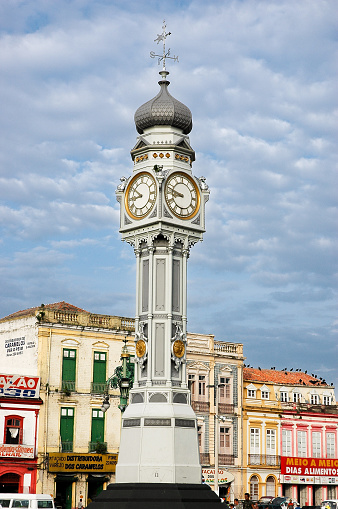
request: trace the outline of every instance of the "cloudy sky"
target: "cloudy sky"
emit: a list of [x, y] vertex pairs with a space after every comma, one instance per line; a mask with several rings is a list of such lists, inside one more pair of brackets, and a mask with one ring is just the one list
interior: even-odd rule
[[212, 192], [207, 207], [207, 231], [203, 242], [193, 248], [189, 261], [189, 331], [215, 334], [216, 339], [243, 343], [245, 355], [252, 366], [305, 369], [338, 385], [337, 364], [337, 229], [337, 183], [335, 167], [336, 101], [334, 58], [336, 51], [335, 0], [143, 0], [13, 0], [0, 3], [0, 316], [41, 304], [64, 300], [92, 312], [128, 316], [134, 316], [135, 264], [133, 249], [121, 242], [118, 230], [119, 210], [114, 191], [122, 175], [129, 176], [133, 170], [129, 153], [137, 137], [133, 117], [135, 110], [158, 93], [158, 64], [148, 53], [159, 49], [154, 41], [166, 18], [171, 54], [179, 55], [179, 63], [168, 63], [171, 94], [192, 109], [194, 126], [189, 138], [196, 153], [193, 174], [206, 177]]

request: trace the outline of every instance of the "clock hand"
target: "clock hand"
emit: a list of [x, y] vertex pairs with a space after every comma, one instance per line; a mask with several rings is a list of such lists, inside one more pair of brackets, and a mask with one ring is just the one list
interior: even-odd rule
[[134, 196], [130, 197], [130, 201], [134, 201], [138, 199], [143, 197], [143, 195], [139, 193], [138, 192], [138, 196]]
[[174, 197], [180, 197], [184, 198], [184, 195], [180, 193], [179, 192], [174, 190], [174, 188], [168, 187], [168, 188], [171, 192]]

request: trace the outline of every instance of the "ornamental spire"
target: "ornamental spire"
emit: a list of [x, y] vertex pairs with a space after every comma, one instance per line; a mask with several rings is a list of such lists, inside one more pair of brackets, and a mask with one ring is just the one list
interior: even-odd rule
[[150, 52], [150, 57], [153, 58], [158, 57], [158, 63], [159, 65], [162, 60], [163, 62], [163, 67], [162, 72], [164, 71], [167, 75], [168, 73], [166, 70], [166, 59], [168, 58], [173, 59], [173, 60], [178, 62], [178, 56], [170, 56], [170, 48], [169, 48], [166, 53], [166, 49], [165, 44], [167, 36], [171, 35], [171, 32], [166, 33], [166, 25], [165, 20], [163, 20], [162, 33], [163, 34], [157, 34], [157, 38], [153, 41], [158, 43], [159, 44], [162, 40], [163, 44], [163, 51], [162, 55], [158, 55], [153, 51]]

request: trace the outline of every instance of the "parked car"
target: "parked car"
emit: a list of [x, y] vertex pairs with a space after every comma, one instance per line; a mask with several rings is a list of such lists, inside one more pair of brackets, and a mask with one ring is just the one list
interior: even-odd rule
[[[289, 497], [275, 497], [269, 504], [269, 508], [272, 509], [287, 509], [290, 499]], [[291, 498], [293, 505], [294, 509], [296, 509], [299, 505], [300, 504], [296, 501], [292, 499]]]
[[0, 507], [8, 509], [16, 508], [35, 509], [55, 509], [53, 498], [49, 495], [37, 494], [28, 494], [6, 493], [0, 493]]
[[331, 500], [327, 500], [322, 502], [321, 505], [321, 509], [338, 509], [338, 501], [337, 499], [333, 499]]
[[274, 498], [275, 497], [269, 496], [263, 496], [259, 499], [258, 504], [259, 509], [267, 509], [269, 505]]

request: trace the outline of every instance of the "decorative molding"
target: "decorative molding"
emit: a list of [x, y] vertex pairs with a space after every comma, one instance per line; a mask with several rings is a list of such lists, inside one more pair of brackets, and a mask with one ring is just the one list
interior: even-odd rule
[[148, 217], [151, 218], [156, 217], [157, 215], [157, 206], [155, 206], [153, 211], [151, 215]]
[[165, 206], [163, 206], [163, 214], [164, 216], [172, 219], [173, 218], [169, 213]]
[[200, 225], [200, 214], [192, 221], [190, 222], [193, 224]]
[[132, 224], [132, 221], [130, 220], [129, 219], [126, 215], [125, 213], [124, 216], [124, 223], [127, 224]]

